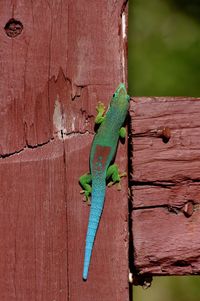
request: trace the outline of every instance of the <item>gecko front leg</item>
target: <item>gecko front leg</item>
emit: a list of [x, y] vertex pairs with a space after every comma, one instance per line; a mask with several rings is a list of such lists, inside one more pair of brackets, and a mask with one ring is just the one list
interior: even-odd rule
[[104, 114], [106, 109], [105, 105], [101, 102], [99, 102], [96, 108], [97, 112], [97, 115], [95, 119], [95, 124], [100, 124], [104, 121], [105, 117]]

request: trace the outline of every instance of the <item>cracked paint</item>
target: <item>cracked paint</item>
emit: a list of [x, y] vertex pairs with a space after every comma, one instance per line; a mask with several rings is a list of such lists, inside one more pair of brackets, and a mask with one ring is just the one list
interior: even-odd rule
[[65, 129], [64, 125], [65, 115], [62, 111], [61, 103], [59, 102], [59, 98], [57, 95], [57, 98], [55, 102], [54, 108], [53, 119], [53, 124], [56, 130], [57, 135], [60, 140], [65, 139], [65, 136], [62, 135], [67, 133], [66, 127]]

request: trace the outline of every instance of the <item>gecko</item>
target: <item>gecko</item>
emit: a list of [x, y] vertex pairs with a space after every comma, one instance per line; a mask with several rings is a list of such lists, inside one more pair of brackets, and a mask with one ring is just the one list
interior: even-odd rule
[[89, 201], [91, 195], [91, 204], [86, 238], [83, 273], [82, 278], [86, 281], [88, 277], [88, 272], [91, 259], [92, 251], [98, 227], [103, 209], [105, 197], [107, 180], [110, 180], [108, 186], [118, 183], [120, 189], [120, 179], [127, 174], [125, 173], [120, 174], [117, 165], [113, 163], [117, 149], [118, 143], [120, 137], [124, 139], [126, 135], [126, 130], [123, 126], [128, 112], [130, 98], [123, 83], [120, 83], [112, 97], [107, 111], [105, 113], [105, 107], [103, 103], [99, 102], [96, 108], [97, 110], [97, 115], [94, 123], [99, 126], [92, 143], [90, 154], [90, 172], [80, 177], [79, 182], [83, 189], [80, 193], [84, 193], [86, 201]]

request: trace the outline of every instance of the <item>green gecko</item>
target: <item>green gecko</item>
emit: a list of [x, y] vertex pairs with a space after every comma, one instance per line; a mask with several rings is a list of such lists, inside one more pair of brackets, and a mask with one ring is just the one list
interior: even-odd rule
[[120, 183], [120, 178], [126, 174], [119, 174], [118, 168], [116, 164], [111, 164], [115, 156], [117, 148], [119, 137], [125, 138], [126, 134], [126, 130], [123, 126], [128, 112], [130, 98], [128, 95], [124, 84], [120, 83], [112, 97], [109, 108], [105, 114], [105, 106], [101, 103], [98, 104], [97, 109], [98, 113], [94, 122], [99, 125], [99, 127], [94, 137], [92, 144], [90, 155], [90, 173], [80, 177], [79, 181], [84, 190], [80, 191], [85, 195], [86, 200], [88, 201], [91, 194], [91, 206], [87, 231], [83, 273], [83, 280], [87, 280], [92, 251], [95, 238], [102, 212], [104, 203], [106, 187], [106, 180], [111, 179], [109, 186], [115, 183]]

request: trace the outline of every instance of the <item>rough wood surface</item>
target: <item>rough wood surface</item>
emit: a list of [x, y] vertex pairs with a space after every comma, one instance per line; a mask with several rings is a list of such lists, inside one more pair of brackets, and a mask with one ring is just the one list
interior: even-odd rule
[[200, 274], [200, 238], [199, 234], [200, 214], [200, 112], [200, 99], [176, 97], [172, 98], [136, 98], [132, 100], [130, 112], [131, 118], [131, 173], [130, 177], [133, 209], [132, 214], [132, 227], [134, 243], [134, 264], [137, 271], [141, 274], [150, 273], [154, 275], [175, 275]]
[[[95, 244], [88, 281], [82, 282], [84, 246], [89, 209], [82, 201], [78, 180], [79, 176], [88, 170], [89, 151], [94, 131], [95, 106], [99, 100], [108, 103], [109, 99], [119, 82], [126, 81], [126, 45], [127, 1], [89, 1], [83, 0], [29, 1], [8, 1], [2, 1], [0, 5], [0, 21], [2, 29], [0, 33], [0, 56], [1, 66], [0, 89], [0, 181], [1, 185], [0, 194], [1, 209], [0, 214], [0, 299], [8, 301], [15, 300], [48, 300], [93, 301], [128, 300], [127, 207], [127, 182], [123, 181], [123, 190], [119, 194], [115, 187], [108, 190], [105, 207]], [[126, 145], [119, 148], [118, 161], [121, 167], [127, 169]]]

